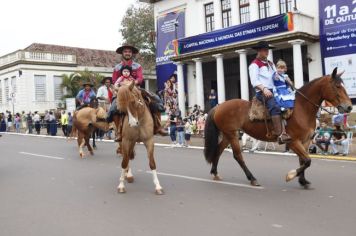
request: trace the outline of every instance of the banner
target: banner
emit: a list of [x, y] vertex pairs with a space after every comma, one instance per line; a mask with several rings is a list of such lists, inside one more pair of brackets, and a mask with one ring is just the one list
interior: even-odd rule
[[164, 89], [164, 84], [170, 76], [176, 73], [177, 68], [175, 64], [169, 58], [176, 56], [175, 48], [174, 44], [177, 38], [183, 38], [185, 35], [185, 14], [184, 10], [180, 10], [182, 11], [171, 12], [159, 17], [157, 20], [157, 26], [156, 63], [157, 85], [158, 90]]
[[342, 76], [346, 90], [351, 98], [356, 98], [356, 0], [324, 0], [319, 2], [320, 28], [320, 41], [321, 53], [323, 61], [323, 70], [324, 74], [331, 74], [332, 70], [337, 66], [339, 72], [345, 69], [345, 73]]
[[196, 51], [224, 45], [234, 43], [245, 40], [252, 39], [269, 35], [293, 30], [293, 22], [292, 13], [287, 13], [259, 20], [253, 22], [230, 27], [186, 38], [178, 40], [178, 55]]

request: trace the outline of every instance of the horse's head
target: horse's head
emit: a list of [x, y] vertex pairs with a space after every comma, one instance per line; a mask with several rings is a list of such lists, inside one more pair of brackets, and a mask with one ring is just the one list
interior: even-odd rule
[[120, 111], [124, 112], [128, 114], [129, 124], [131, 127], [135, 127], [139, 125], [139, 119], [142, 114], [143, 113], [145, 104], [140, 91], [135, 87], [135, 83], [134, 81], [129, 85], [122, 85], [118, 90], [117, 100]]
[[321, 91], [323, 100], [326, 100], [336, 107], [340, 113], [347, 113], [351, 112], [352, 108], [352, 104], [350, 99], [347, 93], [342, 78], [341, 80], [341, 75], [345, 72], [337, 73], [337, 66], [333, 71], [331, 75], [324, 76], [326, 77], [326, 84]]

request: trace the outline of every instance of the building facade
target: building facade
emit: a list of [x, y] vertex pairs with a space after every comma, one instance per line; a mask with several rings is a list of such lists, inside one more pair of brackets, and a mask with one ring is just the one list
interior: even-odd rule
[[[219, 103], [234, 98], [250, 99], [254, 92], [250, 84], [248, 76], [248, 66], [255, 57], [256, 53], [251, 47], [259, 41], [266, 40], [276, 48], [269, 52], [269, 59], [275, 62], [279, 59], [286, 61], [288, 68], [288, 73], [297, 88], [301, 87], [304, 83], [323, 75], [321, 51], [319, 40], [319, 1], [295, 0], [166, 0], [161, 0], [143, 1], [154, 5], [155, 19], [170, 12], [185, 11], [185, 38], [178, 39], [180, 47], [187, 50], [170, 59], [177, 64], [177, 73], [180, 91], [178, 92], [180, 109], [184, 112], [186, 108], [184, 101], [187, 96], [189, 107], [197, 104], [206, 110], [210, 108], [207, 99], [211, 89], [217, 90]], [[261, 28], [256, 26], [263, 24], [273, 27], [274, 23], [266, 23], [283, 14], [290, 17], [292, 24], [286, 31], [278, 32], [271, 29], [265, 29], [271, 33], [261, 34], [249, 30]], [[236, 35], [229, 33], [235, 29], [245, 29], [246, 35], [251, 33], [251, 37], [243, 36], [239, 39], [229, 41], [229, 37], [240, 36], [238, 31], [234, 31]], [[186, 83], [187, 91], [184, 91], [184, 83]], [[204, 43], [214, 45], [205, 47]], [[220, 40], [228, 43], [216, 43]], [[189, 50], [194, 47], [198, 48], [195, 50]], [[182, 79], [185, 75], [186, 80]]]
[[[65, 92], [61, 87], [63, 73], [69, 75], [69, 74], [87, 70], [98, 73], [104, 76], [112, 76], [113, 68], [120, 60], [119, 55], [112, 51], [99, 50], [34, 43], [28, 47], [0, 57], [0, 112], [7, 110], [17, 112], [23, 112], [36, 111], [43, 112], [50, 109], [63, 108], [64, 106], [63, 96]], [[145, 87], [155, 90], [155, 74], [151, 71], [144, 71], [145, 80]]]

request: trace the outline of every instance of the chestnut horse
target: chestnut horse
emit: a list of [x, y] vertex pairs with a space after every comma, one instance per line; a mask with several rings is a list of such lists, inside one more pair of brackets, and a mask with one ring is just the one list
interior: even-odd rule
[[[298, 176], [300, 184], [305, 187], [309, 186], [310, 182], [305, 179], [304, 171], [310, 166], [311, 160], [307, 150], [316, 126], [316, 114], [323, 100], [329, 101], [332, 105], [336, 107], [340, 113], [349, 112], [352, 110], [352, 104], [348, 95], [344, 87], [343, 80], [339, 77], [343, 74], [337, 74], [337, 68], [335, 68], [331, 75], [327, 75], [309, 82], [297, 91], [294, 110], [292, 115], [287, 121], [286, 131], [291, 136], [292, 140], [289, 144], [289, 148], [293, 150], [299, 157], [300, 167], [294, 170], [289, 171], [286, 177], [287, 182]], [[251, 102], [239, 99], [234, 99], [225, 102], [210, 111], [205, 126], [205, 141], [204, 154], [208, 163], [212, 164], [211, 172], [215, 180], [219, 180], [217, 169], [219, 158], [225, 148], [230, 144], [233, 151], [233, 156], [245, 173], [247, 178], [254, 187], [259, 185], [256, 179], [247, 167], [243, 159], [236, 131], [241, 130], [256, 139], [270, 142], [277, 141], [277, 137], [266, 137], [267, 129], [265, 123], [257, 121], [250, 121], [248, 114], [251, 106]], [[268, 124], [269, 130], [273, 130], [270, 121]], [[220, 133], [222, 138], [219, 140]]]
[[134, 150], [136, 142], [143, 142], [147, 150], [147, 154], [149, 161], [149, 166], [152, 171], [153, 179], [155, 186], [155, 192], [159, 195], [163, 194], [163, 190], [159, 182], [157, 175], [156, 166], [154, 158], [154, 144], [153, 135], [154, 128], [153, 119], [148, 107], [147, 107], [139, 89], [135, 87], [135, 83], [133, 82], [128, 85], [123, 85], [118, 88], [117, 99], [118, 109], [126, 114], [123, 122], [122, 133], [122, 142], [121, 146], [122, 152], [122, 170], [118, 187], [118, 192], [123, 193], [126, 191], [124, 181], [126, 176], [130, 183], [133, 179], [131, 171], [129, 168], [129, 160], [134, 158], [135, 154]]
[[106, 113], [104, 109], [100, 107], [99, 108], [85, 107], [77, 111], [75, 111], [73, 115], [73, 129], [71, 134], [72, 138], [77, 131], [77, 139], [79, 150], [80, 157], [83, 158], [84, 156], [83, 147], [86, 145], [91, 155], [94, 155], [93, 148], [90, 144], [90, 137], [93, 137], [95, 146], [95, 138], [94, 134], [95, 130], [100, 129], [107, 131], [109, 130], [109, 124], [105, 121]]

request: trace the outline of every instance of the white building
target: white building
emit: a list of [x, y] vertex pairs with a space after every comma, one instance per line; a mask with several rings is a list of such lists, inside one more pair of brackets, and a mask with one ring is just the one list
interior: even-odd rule
[[[6, 110], [18, 112], [25, 111], [36, 111], [43, 112], [46, 110], [59, 108], [60, 104], [64, 105], [62, 99], [64, 91], [59, 87], [62, 82], [62, 75], [86, 70], [99, 73], [104, 76], [112, 76], [113, 68], [120, 60], [120, 56], [113, 51], [109, 51], [90, 49], [33, 43], [28, 47], [0, 57], [0, 111], [3, 112]], [[146, 86], [155, 89], [155, 73], [144, 71], [146, 78]]]
[[[270, 50], [269, 59], [275, 62], [279, 59], [286, 60], [288, 67], [288, 73], [297, 88], [302, 86], [306, 82], [322, 75], [322, 63], [319, 39], [319, 1], [297, 0], [163, 0], [143, 0], [154, 5], [154, 12], [156, 20], [161, 16], [171, 12], [185, 11], [185, 39], [201, 35], [202, 37], [209, 32], [219, 32], [224, 33], [224, 29], [233, 26], [254, 24], [259, 20], [289, 12], [293, 13], [294, 28], [289, 31], [271, 34], [205, 49], [197, 50], [179, 55], [173, 58], [177, 65], [177, 73], [180, 84], [179, 88], [183, 91], [182, 81], [179, 77], [183, 77], [183, 65], [187, 65], [187, 90], [188, 103], [191, 108], [195, 103], [206, 109], [210, 108], [207, 98], [211, 88], [217, 89], [219, 103], [234, 98], [250, 99], [253, 93], [248, 77], [248, 66], [257, 53], [250, 48], [260, 40], [265, 40], [277, 48]], [[179, 101], [184, 101], [184, 92], [177, 94], [181, 97]], [[180, 109], [185, 111], [184, 103], [180, 104]]]

